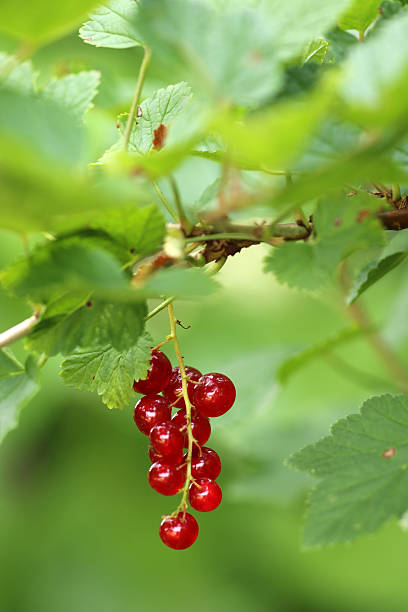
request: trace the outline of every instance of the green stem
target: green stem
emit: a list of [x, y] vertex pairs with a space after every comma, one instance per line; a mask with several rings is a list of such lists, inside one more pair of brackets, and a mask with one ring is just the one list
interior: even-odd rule
[[146, 321], [150, 319], [156, 315], [164, 309], [175, 300], [176, 296], [170, 296], [165, 300], [158, 305], [158, 306], [148, 313], [145, 319]]
[[188, 219], [186, 215], [182, 204], [179, 190], [176, 182], [173, 176], [170, 175], [168, 178], [173, 194], [177, 212], [180, 224], [186, 231], [188, 233], [190, 232], [193, 226], [191, 222]]
[[175, 221], [178, 223], [179, 219], [176, 213], [171, 206], [165, 197], [158, 185], [155, 181], [152, 181], [153, 186], [159, 198], [166, 209]]
[[132, 102], [126, 125], [124, 137], [123, 148], [125, 151], [128, 149], [130, 137], [131, 132], [136, 115], [141, 95], [143, 85], [148, 66], [150, 62], [151, 56], [151, 51], [149, 47], [144, 47], [144, 54], [142, 62], [140, 68], [134, 96]]

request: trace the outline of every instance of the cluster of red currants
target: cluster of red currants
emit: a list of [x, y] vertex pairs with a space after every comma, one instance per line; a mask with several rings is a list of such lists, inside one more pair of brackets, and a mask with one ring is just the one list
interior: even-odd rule
[[[191, 432], [194, 440], [191, 459], [183, 450], [188, 447], [188, 438], [186, 408], [182, 393], [182, 378], [178, 366], [173, 369], [169, 360], [163, 352], [154, 349], [146, 379], [133, 382], [133, 387], [135, 391], [144, 395], [137, 403], [134, 410], [134, 421], [141, 432], [150, 437], [149, 456], [152, 463], [147, 477], [151, 487], [159, 493], [168, 496], [177, 494], [185, 487], [191, 507], [198, 511], [206, 512], [216, 509], [221, 502], [222, 492], [216, 480], [221, 470], [220, 458], [214, 450], [203, 445], [209, 440], [211, 432], [209, 417], [217, 417], [229, 410], [235, 401], [236, 393], [234, 385], [227, 376], [217, 373], [203, 374], [193, 367], [185, 367], [188, 396], [192, 406], [191, 421]], [[198, 534], [198, 524], [194, 517], [183, 509], [164, 518], [161, 523], [159, 533], [164, 544], [174, 549], [185, 549], [193, 544]], [[172, 418], [172, 408], [178, 409]]]

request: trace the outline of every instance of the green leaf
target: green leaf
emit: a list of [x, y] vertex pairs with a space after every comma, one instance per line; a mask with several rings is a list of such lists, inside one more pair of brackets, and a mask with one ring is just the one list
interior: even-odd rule
[[275, 248], [265, 261], [265, 270], [274, 272], [279, 282], [284, 283], [291, 287], [309, 290], [314, 290], [327, 283], [334, 275], [336, 268], [340, 261], [355, 251], [361, 249], [366, 249], [372, 246], [381, 246], [384, 241], [384, 232], [377, 219], [368, 217], [365, 221], [359, 219], [358, 213], [360, 205], [364, 210], [369, 206], [375, 209], [378, 205], [375, 198], [369, 198], [364, 195], [357, 195], [352, 207], [347, 197], [331, 197], [320, 201], [314, 216], [314, 227], [316, 234], [315, 238], [309, 239], [307, 243], [292, 243], [288, 242]]
[[322, 64], [325, 58], [329, 44], [328, 41], [322, 38], [319, 38], [314, 40], [309, 44], [304, 52], [302, 59], [303, 63], [309, 62], [313, 62], [318, 64]]
[[362, 333], [360, 329], [355, 327], [350, 327], [339, 331], [324, 340], [317, 343], [286, 359], [279, 366], [277, 370], [277, 379], [282, 384], [286, 384], [290, 378], [306, 365], [315, 359], [323, 356], [330, 352], [335, 348], [353, 339]]
[[323, 36], [334, 27], [338, 19], [350, 4], [350, 0], [337, 0], [333, 2], [323, 2], [319, 0], [293, 0], [284, 4], [279, 0], [268, 0], [265, 11], [269, 16], [268, 24], [271, 36], [278, 46], [280, 59], [286, 61], [296, 56], [300, 56], [309, 42]]
[[71, 31], [96, 4], [95, 0], [66, 0], [62, 2], [49, 2], [49, 0], [38, 0], [34, 3], [24, 4], [24, 10], [16, 10], [16, 4], [11, 0], [1, 0], [1, 11], [0, 30], [8, 34], [21, 38], [26, 43], [44, 44], [54, 39], [58, 38]]
[[286, 242], [282, 246], [276, 247], [272, 253], [265, 259], [265, 272], [272, 272], [280, 283], [285, 284], [292, 288], [314, 290], [327, 283], [330, 278], [330, 271], [327, 260], [320, 261], [319, 254], [314, 246], [308, 243]]
[[2, 137], [2, 145], [0, 149], [0, 164], [3, 164], [3, 156], [9, 155], [9, 140], [23, 146], [29, 150], [34, 150], [39, 155], [60, 163], [71, 167], [78, 164], [83, 155], [84, 137], [83, 130], [78, 121], [64, 108], [52, 101], [33, 95], [29, 96], [5, 90], [0, 90], [0, 133]]
[[342, 16], [338, 24], [341, 29], [346, 30], [355, 30], [363, 34], [368, 27], [379, 15], [378, 9], [380, 4], [380, 0], [353, 0], [352, 4]]
[[342, 97], [345, 103], [344, 113], [355, 121], [365, 125], [376, 125], [383, 126], [405, 117], [407, 110], [407, 100], [400, 94], [406, 86], [408, 79], [408, 39], [406, 35], [408, 24], [408, 13], [404, 12], [399, 18], [389, 20], [362, 45], [356, 46], [350, 54], [343, 67], [343, 76], [341, 88]]
[[104, 211], [96, 215], [91, 225], [94, 228], [103, 230], [130, 253], [134, 259], [136, 255], [142, 256], [149, 255], [161, 249], [165, 233], [165, 221], [163, 215], [155, 204], [141, 208], [133, 206], [126, 206], [113, 210]]
[[27, 61], [20, 63], [15, 56], [8, 55], [8, 54], [0, 51], [0, 79], [1, 85], [7, 89], [25, 94], [31, 94], [35, 92], [35, 86], [36, 74], [33, 69], [31, 61]]
[[64, 77], [50, 81], [45, 87], [43, 91], [43, 95], [46, 99], [50, 99], [66, 108], [78, 118], [82, 118], [85, 113], [92, 107], [92, 101], [96, 94], [100, 81], [100, 73], [97, 71], [85, 71], [74, 74], [70, 74]]
[[39, 390], [36, 368], [29, 356], [25, 367], [19, 363], [9, 349], [0, 349], [0, 443], [9, 431], [17, 426], [20, 411], [23, 407]]
[[36, 248], [30, 256], [8, 267], [1, 272], [0, 279], [6, 289], [21, 297], [27, 298], [40, 303], [44, 303], [57, 292], [68, 289], [85, 291], [98, 290], [103, 294], [107, 291], [124, 290], [128, 288], [129, 281], [116, 258], [101, 249], [91, 248], [69, 241], [56, 241]]
[[[171, 129], [170, 124], [181, 110], [187, 101], [191, 100], [191, 89], [186, 82], [181, 82], [176, 84], [160, 89], [154, 93], [152, 97], [145, 100], [140, 105], [142, 116], [136, 118], [130, 134], [129, 147], [129, 151], [144, 155], [151, 151], [153, 147], [154, 131], [162, 124], [166, 126], [166, 131]], [[127, 120], [127, 114], [119, 117], [120, 131], [122, 138], [125, 131]]]
[[300, 99], [280, 102], [267, 110], [257, 114], [246, 121], [236, 121], [233, 114], [223, 115], [214, 120], [214, 127], [226, 142], [233, 158], [240, 165], [246, 165], [265, 166], [273, 169], [285, 167], [299, 157], [305, 147], [310, 137], [324, 119], [328, 112], [333, 93], [327, 85], [318, 92], [314, 92]]
[[134, 381], [145, 376], [148, 369], [151, 356], [151, 346], [152, 342], [150, 336], [144, 334], [138, 341], [137, 345], [126, 351], [118, 351], [110, 345], [101, 347], [77, 349], [62, 362], [61, 376], [68, 385], [79, 389], [96, 392], [102, 397], [102, 401], [110, 408], [120, 409], [128, 406], [134, 394], [132, 386]]
[[54, 300], [47, 307], [44, 314], [29, 336], [27, 342], [27, 346], [38, 353], [45, 353], [50, 356], [58, 353], [67, 354], [72, 352], [77, 348], [89, 348], [109, 345], [117, 351], [125, 351], [132, 347], [144, 330], [144, 323], [147, 312], [146, 303], [122, 304], [107, 302], [91, 296], [75, 296], [70, 293]]
[[178, 297], [187, 297], [205, 296], [215, 291], [219, 286], [218, 282], [207, 274], [201, 268], [180, 268], [172, 267], [172, 268], [160, 270], [151, 277], [146, 284], [145, 290], [150, 296], [175, 295]]
[[194, 84], [194, 88], [208, 96], [221, 96], [239, 105], [257, 105], [271, 97], [280, 85], [282, 72], [277, 55], [277, 45], [269, 30], [269, 24], [260, 11], [251, 11], [237, 7], [232, 10], [218, 12], [205, 4], [189, 0], [143, 0], [140, 4], [140, 28], [146, 41], [159, 59], [163, 73], [172, 73]]
[[370, 287], [380, 280], [404, 261], [405, 261], [408, 255], [408, 251], [394, 253], [374, 262], [370, 263], [360, 274], [356, 280], [347, 298], [347, 304], [350, 305], [357, 299]]
[[393, 517], [400, 518], [408, 508], [408, 397], [404, 395], [395, 396], [388, 394], [371, 398], [364, 403], [359, 414], [354, 414], [333, 424], [330, 435], [292, 455], [288, 461], [290, 466], [308, 472], [320, 480], [310, 496], [304, 535], [305, 545], [309, 547], [321, 546], [354, 539], [358, 535], [375, 531]]
[[107, 47], [119, 49], [127, 48], [142, 45], [141, 38], [136, 26], [136, 19], [138, 11], [138, 4], [132, 0], [113, 0], [102, 4], [89, 15], [90, 19], [81, 27], [79, 32], [80, 36], [85, 42], [98, 47]]

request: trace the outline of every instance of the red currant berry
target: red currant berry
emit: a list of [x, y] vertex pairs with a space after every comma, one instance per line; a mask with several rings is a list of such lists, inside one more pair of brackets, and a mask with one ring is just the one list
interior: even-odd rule
[[189, 488], [189, 501], [191, 506], [196, 510], [203, 512], [211, 511], [217, 508], [221, 502], [222, 498], [222, 492], [220, 487], [214, 480], [207, 478], [201, 478], [192, 483]]
[[181, 512], [175, 517], [167, 517], [162, 520], [159, 532], [160, 537], [165, 545], [173, 549], [180, 550], [188, 548], [194, 543], [197, 538], [199, 529], [196, 519], [191, 514]]
[[144, 395], [152, 394], [156, 394], [162, 391], [169, 383], [172, 371], [171, 363], [165, 354], [158, 350], [153, 350], [150, 362], [151, 366], [147, 373], [146, 378], [136, 381], [134, 381], [133, 386], [134, 391]]
[[166, 399], [159, 395], [149, 395], [140, 399], [137, 403], [134, 410], [134, 420], [140, 431], [148, 436], [152, 427], [159, 423], [170, 420], [171, 416], [171, 409]]
[[152, 463], [163, 460], [173, 465], [180, 465], [184, 458], [182, 453], [169, 457], [165, 457], [152, 446], [150, 443], [148, 449], [148, 454], [149, 458]]
[[203, 447], [200, 449], [193, 447], [193, 455], [191, 463], [191, 471], [192, 475], [195, 479], [208, 478], [214, 480], [218, 477], [221, 471], [221, 462], [218, 454], [212, 449], [208, 447]]
[[152, 464], [148, 473], [148, 480], [151, 487], [160, 494], [168, 496], [174, 495], [180, 491], [184, 484], [186, 475], [186, 470], [185, 466], [176, 466], [164, 460], [159, 460]]
[[193, 396], [193, 404], [198, 411], [203, 415], [209, 417], [214, 417], [221, 416], [231, 408], [235, 400], [236, 396], [235, 386], [227, 376], [217, 373], [211, 373], [203, 376], [198, 381], [202, 384], [194, 385]]
[[[211, 426], [208, 418], [207, 418], [197, 413], [193, 414], [191, 423], [193, 436], [199, 445], [200, 446], [204, 445], [208, 440], [211, 434]], [[186, 433], [186, 413], [185, 409], [181, 409], [173, 416], [172, 421], [184, 434], [184, 447], [188, 447], [188, 436]]]
[[150, 441], [154, 448], [165, 457], [169, 458], [182, 456], [183, 452], [183, 447], [184, 437], [177, 426], [170, 421], [169, 421], [155, 425], [150, 432]]
[[[163, 394], [169, 402], [171, 404], [179, 408], [185, 407], [185, 403], [183, 398], [179, 397], [182, 392], [182, 381], [180, 372], [178, 367], [174, 367], [171, 376], [168, 386], [164, 389]], [[186, 366], [185, 369], [187, 377], [197, 381], [202, 375], [198, 370], [192, 367]], [[187, 390], [189, 398], [191, 399], [193, 395], [193, 390], [196, 385], [189, 381], [187, 381]]]

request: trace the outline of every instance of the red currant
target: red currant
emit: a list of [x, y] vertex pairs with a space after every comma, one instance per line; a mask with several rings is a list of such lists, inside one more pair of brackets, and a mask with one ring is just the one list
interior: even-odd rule
[[162, 520], [159, 531], [160, 537], [165, 545], [173, 549], [180, 550], [188, 548], [194, 543], [197, 538], [199, 529], [196, 519], [191, 514], [181, 512], [175, 517], [167, 517]]
[[151, 366], [147, 373], [147, 378], [134, 381], [133, 386], [134, 391], [144, 395], [152, 394], [156, 394], [164, 390], [169, 383], [172, 372], [171, 363], [165, 354], [158, 350], [153, 350], [150, 362]]
[[[193, 436], [199, 445], [200, 446], [204, 445], [208, 440], [211, 434], [211, 427], [209, 419], [197, 413], [193, 414], [191, 423]], [[185, 432], [187, 422], [185, 409], [181, 409], [176, 412], [171, 421], [184, 433], [184, 446], [188, 447], [188, 436]]]
[[163, 460], [173, 465], [180, 465], [184, 458], [182, 453], [169, 457], [165, 457], [159, 452], [154, 448], [152, 444], [149, 444], [148, 450], [148, 454], [149, 458], [152, 463]]
[[189, 501], [191, 506], [196, 510], [203, 512], [211, 511], [217, 508], [221, 502], [222, 498], [222, 492], [219, 486], [214, 480], [207, 478], [199, 478], [189, 486]]
[[169, 421], [155, 425], [150, 432], [150, 441], [154, 448], [165, 457], [169, 458], [182, 456], [183, 452], [183, 447], [184, 437], [177, 426], [170, 421]]
[[148, 436], [152, 427], [159, 423], [170, 420], [171, 416], [171, 409], [166, 399], [159, 395], [149, 395], [140, 399], [137, 403], [134, 410], [134, 420], [140, 431]]
[[193, 455], [191, 463], [191, 471], [192, 475], [195, 479], [206, 478], [214, 480], [218, 477], [221, 471], [221, 462], [218, 454], [212, 449], [208, 447], [203, 447], [200, 449], [193, 447]]
[[[168, 386], [164, 389], [163, 394], [169, 402], [171, 404], [179, 408], [185, 408], [185, 403], [183, 398], [179, 397], [182, 392], [182, 381], [180, 372], [178, 367], [174, 367], [171, 376]], [[202, 375], [198, 370], [192, 367], [186, 366], [185, 369], [187, 377], [197, 381]], [[191, 382], [187, 380], [187, 390], [190, 401], [192, 397], [195, 385]]]
[[236, 396], [235, 386], [227, 376], [217, 373], [211, 373], [203, 376], [199, 379], [200, 384], [194, 385], [193, 396], [193, 404], [198, 411], [203, 415], [207, 417], [214, 417], [221, 416], [231, 408], [235, 400]]
[[152, 464], [148, 473], [148, 480], [151, 487], [160, 494], [168, 496], [174, 495], [180, 491], [184, 485], [186, 474], [186, 470], [185, 466], [176, 466], [164, 460], [159, 460]]

